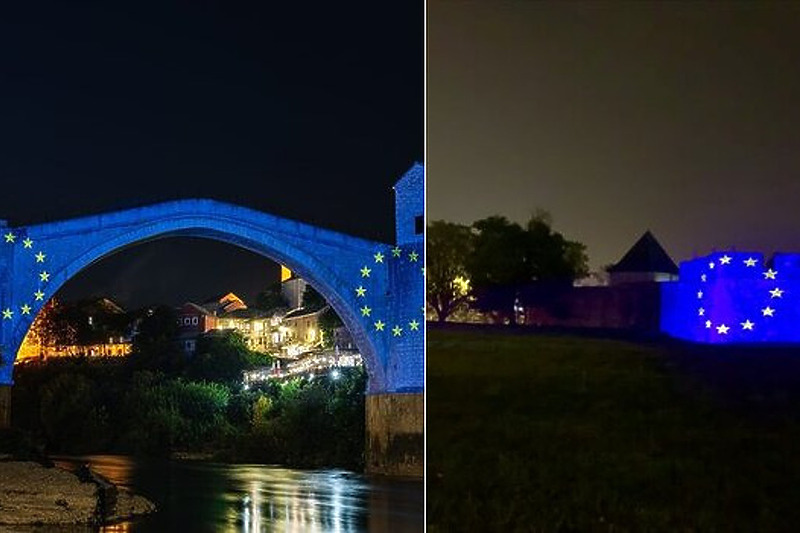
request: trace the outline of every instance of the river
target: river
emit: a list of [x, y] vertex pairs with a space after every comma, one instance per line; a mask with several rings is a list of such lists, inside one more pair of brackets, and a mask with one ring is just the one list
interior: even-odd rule
[[417, 532], [423, 530], [424, 499], [423, 482], [377, 478], [344, 470], [302, 470], [265, 465], [247, 465], [195, 462], [141, 460], [125, 456], [94, 455], [83, 457], [58, 458], [56, 462], [60, 467], [73, 468], [84, 463], [116, 484], [148, 498], [156, 503], [158, 511], [153, 515], [101, 528], [105, 532], [249, 532], [272, 531], [301, 532]]

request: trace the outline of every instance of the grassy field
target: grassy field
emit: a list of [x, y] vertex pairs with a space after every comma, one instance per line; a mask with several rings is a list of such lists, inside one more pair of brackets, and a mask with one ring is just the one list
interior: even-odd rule
[[667, 342], [639, 343], [568, 336], [522, 334], [518, 332], [429, 330], [427, 358], [427, 497], [429, 531], [800, 531], [800, 353], [795, 349], [702, 348]]

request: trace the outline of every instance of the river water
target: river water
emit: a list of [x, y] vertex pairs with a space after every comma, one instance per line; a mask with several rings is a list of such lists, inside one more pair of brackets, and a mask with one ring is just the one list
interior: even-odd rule
[[100, 529], [107, 532], [249, 532], [272, 531], [299, 532], [423, 532], [424, 497], [422, 481], [391, 480], [371, 477], [343, 470], [299, 470], [275, 466], [166, 461], [146, 461], [124, 456], [95, 456], [60, 458], [55, 463], [66, 468], [73, 468], [85, 463], [113, 482], [155, 502], [158, 507], [156, 514]]

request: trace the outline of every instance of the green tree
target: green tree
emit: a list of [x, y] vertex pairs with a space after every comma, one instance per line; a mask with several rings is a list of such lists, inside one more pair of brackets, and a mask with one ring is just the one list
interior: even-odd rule
[[180, 370], [183, 360], [183, 356], [176, 341], [178, 331], [177, 320], [177, 314], [173, 308], [166, 306], [160, 306], [151, 313], [143, 317], [139, 325], [138, 333], [133, 340], [133, 349], [129, 360], [131, 365], [137, 369], [143, 369], [160, 370], [173, 373]]
[[238, 331], [226, 330], [218, 334], [205, 336], [198, 338], [195, 355], [186, 362], [185, 375], [190, 379], [208, 381], [236, 386], [241, 382], [243, 372], [252, 367], [254, 363], [271, 361], [262, 354], [256, 354], [250, 350], [244, 337]]
[[466, 303], [469, 295], [469, 283], [466, 263], [472, 250], [472, 235], [470, 227], [439, 220], [428, 224], [426, 236], [426, 299], [428, 304], [436, 313], [439, 322], [444, 322], [450, 314]]
[[255, 308], [265, 311], [271, 311], [275, 309], [288, 307], [288, 304], [282, 293], [280, 281], [270, 285], [263, 291], [258, 294], [256, 300]]
[[303, 293], [301, 305], [308, 311], [316, 311], [327, 305], [327, 303], [323, 296], [313, 287], [311, 285], [307, 285]]
[[534, 280], [573, 279], [586, 275], [588, 271], [588, 259], [585, 245], [575, 241], [569, 241], [560, 233], [552, 229], [552, 223], [550, 215], [541, 211], [531, 217], [527, 224], [527, 246], [526, 257], [529, 263], [529, 274]]
[[326, 310], [320, 315], [318, 323], [319, 328], [322, 333], [323, 343], [325, 347], [329, 348], [333, 346], [334, 336], [336, 329], [343, 326], [343, 323], [341, 319], [332, 307], [328, 306]]
[[495, 311], [511, 322], [515, 322], [514, 306], [517, 300], [521, 286], [537, 283], [542, 284], [565, 283], [587, 272], [587, 258], [584, 244], [568, 240], [560, 233], [552, 229], [550, 215], [540, 211], [533, 215], [524, 228], [502, 216], [492, 216], [473, 223], [473, 249], [466, 262], [466, 268], [477, 297], [477, 306], [484, 311]]
[[50, 446], [56, 450], [78, 453], [83, 453], [102, 448], [108, 440], [109, 428], [109, 419], [106, 408], [99, 400], [95, 385], [91, 380], [80, 374], [66, 373], [57, 376], [42, 388], [40, 410], [40, 417]]

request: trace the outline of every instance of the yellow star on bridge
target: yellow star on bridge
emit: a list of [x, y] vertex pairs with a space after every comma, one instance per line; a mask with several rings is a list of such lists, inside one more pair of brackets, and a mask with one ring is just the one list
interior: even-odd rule
[[13, 315], [13, 311], [11, 309], [7, 308], [6, 309], [2, 311], [4, 321], [6, 319], [12, 319]]
[[40, 251], [36, 254], [35, 253], [36, 262], [41, 263], [45, 261], [46, 256], [47, 255]]
[[30, 315], [31, 311], [31, 307], [29, 305], [25, 304], [24, 303], [21, 307], [21, 313], [24, 315]]
[[409, 259], [411, 262], [415, 262], [418, 260], [418, 256], [417, 252], [413, 251], [409, 254]]
[[367, 289], [362, 286], [360, 286], [355, 289], [357, 297], [365, 297], [366, 290]]
[[370, 316], [371, 312], [371, 308], [367, 306], [365, 306], [360, 309], [362, 316], [366, 316], [366, 317]]
[[44, 293], [41, 291], [39, 290], [34, 293], [35, 299], [36, 301], [40, 301], [43, 300], [44, 296]]
[[16, 238], [16, 234], [15, 236], [12, 232], [9, 232], [4, 235], [6, 244], [7, 243], [14, 243]]
[[40, 278], [40, 281], [46, 282], [49, 281], [50, 274], [46, 271], [44, 271], [39, 274]]
[[374, 254], [374, 258], [376, 263], [383, 263], [384, 255], [380, 252], [376, 252], [378, 253]]
[[375, 322], [374, 325], [376, 331], [383, 331], [385, 326], [385, 324], [380, 320], [379, 320]]
[[361, 276], [364, 277], [369, 277], [372, 270], [365, 265], [361, 270]]
[[410, 330], [415, 331], [417, 331], [419, 327], [419, 323], [417, 320], [413, 320], [409, 322], [409, 326]]
[[392, 256], [395, 257], [400, 257], [401, 253], [401, 251], [400, 247], [397, 246], [392, 249]]
[[33, 242], [34, 241], [29, 238], [25, 238], [23, 241], [23, 244], [24, 248], [32, 248]]
[[402, 335], [402, 328], [398, 325], [396, 325], [392, 330], [393, 336], [397, 337]]

